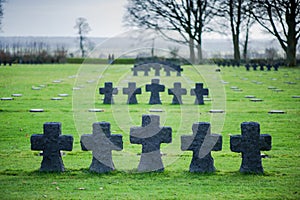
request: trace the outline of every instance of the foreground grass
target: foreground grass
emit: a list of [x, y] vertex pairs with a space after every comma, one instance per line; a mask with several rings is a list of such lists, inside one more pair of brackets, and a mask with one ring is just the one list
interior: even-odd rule
[[[188, 172], [191, 156], [191, 152], [181, 153], [179, 147], [178, 139], [181, 134], [191, 134], [191, 126], [194, 121], [210, 121], [214, 116], [206, 112], [213, 107], [218, 94], [212, 94], [213, 101], [201, 106], [194, 106], [192, 97], [188, 95], [183, 97], [185, 105], [181, 106], [170, 105], [172, 97], [165, 92], [162, 96], [163, 105], [155, 106], [148, 105], [149, 94], [143, 91], [143, 95], [138, 96], [139, 104], [129, 106], [125, 105], [126, 96], [120, 94], [115, 97], [115, 106], [101, 104], [101, 97], [96, 90], [91, 93], [95, 99], [94, 107], [103, 108], [105, 112], [95, 114], [81, 111], [78, 116], [73, 112], [76, 108], [81, 109], [76, 103], [76, 91], [71, 90], [75, 86], [82, 85], [79, 79], [71, 78], [78, 73], [79, 65], [18, 65], [11, 67], [0, 67], [0, 97], [7, 97], [14, 93], [22, 93], [23, 97], [15, 97], [15, 101], [0, 101], [1, 136], [0, 165], [1, 199], [88, 199], [92, 198], [111, 199], [228, 199], [236, 198], [247, 199], [300, 199], [300, 152], [300, 138], [299, 131], [300, 101], [291, 97], [295, 95], [300, 95], [300, 69], [281, 69], [277, 72], [247, 72], [242, 68], [221, 68], [222, 72], [216, 75], [229, 83], [224, 85], [226, 100], [226, 113], [224, 126], [216, 131], [223, 135], [223, 150], [219, 152], [212, 152], [217, 172], [213, 174], [192, 174]], [[166, 169], [164, 173], [136, 173], [136, 169], [139, 158], [138, 154], [141, 150], [141, 145], [130, 145], [128, 128], [133, 125], [140, 126], [141, 122], [141, 115], [148, 113], [150, 108], [162, 108], [166, 112], [160, 113], [162, 124], [173, 127], [173, 145], [162, 145], [162, 151], [167, 154], [163, 157]], [[87, 124], [81, 127], [80, 120], [92, 116], [91, 120], [107, 121], [111, 123], [112, 133], [123, 133], [124, 147], [123, 152], [114, 152], [114, 160], [117, 170], [109, 174], [100, 175], [89, 173], [88, 168], [91, 161], [91, 152], [81, 152], [79, 138], [82, 133], [91, 133], [91, 123], [87, 118]], [[261, 126], [261, 132], [271, 134], [273, 139], [272, 150], [268, 152], [262, 152], [270, 157], [263, 160], [265, 175], [243, 175], [238, 172], [241, 161], [240, 155], [229, 151], [229, 134], [240, 134], [240, 123], [244, 121], [258, 121]], [[67, 172], [58, 174], [38, 172], [41, 160], [37, 153], [30, 150], [30, 135], [34, 133], [42, 133], [43, 122], [56, 121], [62, 122], [63, 134], [73, 134], [75, 140], [73, 152], [67, 152], [63, 159]], [[130, 66], [114, 66], [108, 69], [101, 66], [91, 66], [89, 77], [102, 74], [102, 78], [94, 83], [96, 89], [103, 86], [104, 81], [112, 81], [116, 85], [127, 86], [122, 81], [127, 79], [130, 72]], [[193, 86], [193, 82], [206, 82], [208, 87], [210, 82], [198, 74], [196, 69], [186, 66], [183, 74], [190, 79], [192, 83], [177, 77], [161, 77], [163, 83], [170, 89], [174, 81], [181, 81], [186, 88]], [[71, 94], [62, 101], [53, 101], [49, 99], [61, 93]], [[264, 100], [263, 102], [250, 102], [244, 95], [253, 95]], [[282, 115], [271, 115], [267, 112], [274, 109], [287, 111]], [[44, 108], [46, 112], [42, 113], [31, 113], [27, 111], [32, 108]], [[142, 85], [146, 77], [128, 77], [133, 80]], [[284, 91], [278, 92], [268, 89], [269, 86], [274, 86]], [[238, 92], [231, 90], [231, 86], [237, 86], [244, 91]], [[32, 86], [46, 85], [40, 90], [31, 90]], [[52, 82], [59, 79], [64, 80], [58, 84]], [[145, 81], [149, 83], [152, 75]], [[297, 84], [288, 84], [284, 82], [294, 82]], [[216, 67], [211, 66], [212, 73]], [[82, 95], [80, 100], [85, 99]]]

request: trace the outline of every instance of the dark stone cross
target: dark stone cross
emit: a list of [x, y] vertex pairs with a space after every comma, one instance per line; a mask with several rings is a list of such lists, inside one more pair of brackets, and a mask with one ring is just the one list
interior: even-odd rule
[[247, 63], [245, 66], [247, 71], [250, 71], [250, 65]]
[[113, 88], [113, 83], [111, 82], [105, 82], [105, 84], [104, 88], [99, 88], [99, 92], [100, 94], [104, 94], [104, 97], [103, 104], [112, 104], [114, 103], [113, 98], [113, 94], [118, 94], [118, 90], [117, 88]]
[[185, 88], [181, 88], [181, 83], [179, 82], [175, 82], [174, 84], [174, 88], [168, 89], [168, 93], [169, 95], [173, 95], [172, 104], [182, 104], [182, 100], [181, 96], [187, 94], [187, 90]]
[[151, 84], [146, 84], [146, 92], [151, 92], [150, 101], [149, 99], [149, 104], [162, 104], [160, 99], [159, 92], [163, 92], [165, 91], [165, 87], [164, 85], [160, 85], [159, 83], [159, 79], [152, 79]]
[[264, 63], [260, 63], [259, 67], [260, 65], [260, 71], [264, 71]]
[[240, 168], [240, 172], [245, 173], [262, 173], [264, 172], [262, 164], [260, 151], [267, 151], [271, 150], [271, 141], [272, 139], [270, 135], [266, 134], [260, 134], [260, 127], [259, 123], [253, 122], [243, 122], [241, 125], [241, 129], [242, 135], [234, 135], [230, 136], [230, 147], [231, 151], [236, 152], [242, 152], [242, 163]]
[[30, 139], [31, 143], [31, 150], [42, 150], [43, 152], [43, 159], [41, 164], [40, 171], [51, 172], [62, 172], [65, 170], [63, 162], [61, 156], [61, 150], [70, 151], [72, 151], [73, 143], [73, 136], [69, 135], [61, 135], [61, 123], [57, 122], [47, 122], [49, 123], [44, 123], [43, 127], [44, 131], [44, 134], [33, 134]]
[[123, 94], [127, 94], [128, 96], [127, 104], [137, 104], [138, 102], [136, 96], [138, 94], [142, 94], [141, 88], [136, 88], [136, 83], [134, 82], [129, 82], [128, 84], [128, 88], [123, 88]]
[[122, 151], [123, 147], [122, 135], [117, 134], [111, 135], [110, 128], [110, 123], [106, 122], [98, 122], [93, 124], [93, 134], [86, 134], [82, 135], [80, 141], [82, 150], [87, 151], [91, 150], [93, 155], [92, 162], [89, 169], [91, 172], [102, 173], [106, 173], [115, 170], [114, 164], [112, 160], [112, 150]]
[[148, 172], [155, 171], [159, 172], [164, 170], [164, 168], [161, 157], [160, 146], [161, 143], [171, 143], [172, 139], [172, 127], [160, 127], [160, 116], [154, 115], [142, 115], [142, 127], [130, 127], [130, 143], [135, 144], [142, 144], [142, 152], [140, 161], [138, 167], [138, 172]]
[[215, 172], [214, 161], [211, 155], [211, 151], [222, 151], [222, 135], [216, 134], [210, 134], [210, 124], [203, 122], [197, 122], [199, 123], [194, 123], [192, 127], [193, 133], [192, 135], [181, 135], [181, 151], [193, 151], [193, 155], [189, 171], [194, 172], [206, 173]]
[[202, 105], [204, 104], [203, 95], [207, 95], [209, 94], [209, 90], [207, 88], [203, 88], [203, 83], [196, 83], [194, 89], [191, 89], [190, 93], [192, 96], [196, 96], [195, 102], [194, 104], [198, 105]]
[[257, 65], [258, 64], [254, 63], [252, 65], [254, 71], [257, 71]]
[[152, 67], [155, 71], [155, 76], [160, 76], [160, 71], [162, 67], [161, 66], [159, 63], [153, 63]]

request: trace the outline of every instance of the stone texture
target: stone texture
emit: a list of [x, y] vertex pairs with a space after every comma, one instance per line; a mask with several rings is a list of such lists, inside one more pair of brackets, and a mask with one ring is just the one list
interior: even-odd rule
[[140, 161], [138, 167], [138, 172], [150, 172], [155, 171], [159, 172], [164, 170], [164, 168], [161, 157], [160, 146], [161, 143], [171, 143], [172, 139], [172, 127], [160, 127], [160, 117], [156, 115], [142, 115], [142, 127], [130, 127], [130, 143], [135, 144], [142, 144], [142, 152]]
[[242, 163], [240, 168], [240, 172], [245, 173], [262, 173], [264, 172], [261, 159], [261, 155], [260, 151], [267, 151], [271, 150], [271, 141], [272, 139], [270, 135], [266, 134], [260, 134], [260, 127], [259, 123], [255, 122], [243, 122], [241, 125], [241, 129], [242, 135], [234, 135], [230, 136], [230, 147], [231, 151], [236, 152], [242, 153]]
[[172, 104], [183, 104], [182, 101], [182, 97], [180, 96], [185, 95], [187, 94], [187, 90], [185, 88], [181, 88], [181, 83], [179, 82], [175, 82], [174, 84], [174, 88], [168, 89], [168, 93], [169, 95], [173, 95]]
[[105, 82], [105, 84], [104, 88], [99, 88], [99, 92], [100, 94], [104, 94], [104, 97], [103, 104], [114, 104], [113, 98], [113, 94], [118, 94], [118, 90], [117, 88], [113, 88], [113, 83], [111, 82]]
[[165, 87], [164, 85], [160, 85], [159, 83], [159, 79], [152, 79], [151, 82], [151, 84], [146, 84], [146, 92], [151, 92], [150, 101], [149, 99], [149, 104], [162, 104], [161, 102], [159, 93], [165, 91]]
[[181, 151], [193, 151], [192, 161], [191, 162], [189, 171], [191, 172], [208, 173], [215, 172], [214, 161], [211, 155], [211, 151], [222, 151], [222, 136], [217, 134], [211, 134], [210, 129], [210, 124], [203, 122], [193, 123], [192, 129], [193, 133], [192, 135], [185, 135], [181, 136]]
[[72, 151], [73, 143], [73, 136], [69, 135], [61, 135], [61, 123], [57, 122], [49, 122], [44, 124], [43, 129], [44, 127], [44, 134], [33, 134], [30, 139], [31, 143], [31, 150], [42, 150], [43, 152], [43, 159], [41, 164], [40, 171], [53, 172], [61, 172], [65, 170], [60, 151], [63, 150], [68, 151]]
[[196, 96], [196, 98], [194, 104], [198, 105], [202, 105], [204, 104], [203, 95], [207, 95], [209, 94], [209, 90], [207, 88], [203, 88], [203, 83], [196, 83], [194, 89], [191, 89], [190, 93], [192, 96]]
[[142, 94], [142, 92], [141, 88], [136, 88], [136, 83], [134, 82], [129, 82], [128, 84], [128, 88], [123, 88], [123, 94], [127, 94], [128, 96], [127, 104], [138, 104], [138, 102], [136, 96], [138, 94]]
[[86, 134], [82, 135], [80, 141], [82, 150], [87, 151], [91, 150], [93, 155], [92, 162], [89, 169], [91, 172], [102, 173], [106, 173], [115, 170], [114, 164], [112, 158], [112, 150], [122, 151], [123, 147], [122, 135], [117, 134], [111, 135], [110, 127], [110, 123], [106, 122], [98, 122], [93, 124], [93, 134]]

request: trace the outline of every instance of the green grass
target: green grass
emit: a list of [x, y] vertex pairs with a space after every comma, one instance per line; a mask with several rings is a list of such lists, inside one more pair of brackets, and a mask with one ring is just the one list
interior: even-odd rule
[[[183, 77], [173, 76], [169, 77], [161, 76], [161, 82], [168, 88], [173, 88], [173, 82], [180, 81], [188, 90], [194, 86], [194, 82], [203, 82], [210, 90], [211, 101], [199, 106], [193, 105], [194, 98], [189, 95], [183, 96], [184, 106], [170, 105], [172, 98], [165, 91], [161, 96], [163, 105], [148, 105], [149, 95], [143, 87], [153, 78], [153, 72], [147, 77], [131, 77], [130, 65], [114, 65], [108, 68], [104, 65], [66, 65], [15, 65], [11, 67], [0, 67], [0, 97], [8, 97], [15, 93], [22, 93], [23, 97], [15, 97], [13, 101], [0, 101], [0, 146], [0, 162], [1, 199], [171, 199], [300, 199], [300, 125], [299, 121], [300, 111], [300, 99], [290, 98], [294, 95], [300, 95], [300, 69], [281, 68], [278, 72], [273, 71], [269, 72], [252, 71], [248, 72], [243, 68], [221, 68], [221, 73], [215, 72], [215, 66], [184, 66]], [[129, 143], [129, 127], [141, 125], [141, 115], [149, 113], [149, 108], [162, 108], [164, 113], [153, 113], [161, 116], [161, 125], [173, 127], [173, 144], [162, 144], [163, 160], [166, 170], [162, 173], [137, 173], [137, 167], [142, 146]], [[265, 175], [245, 175], [238, 172], [241, 162], [240, 154], [231, 152], [229, 148], [229, 134], [240, 134], [240, 124], [245, 121], [255, 121], [260, 123], [261, 133], [268, 133], [272, 135], [272, 151], [262, 152], [270, 157], [263, 160]], [[117, 170], [111, 173], [102, 175], [90, 173], [88, 169], [91, 161], [91, 152], [82, 152], [80, 145], [80, 134], [91, 133], [91, 123], [98, 121], [110, 121], [112, 133], [122, 133], [124, 142], [124, 151], [112, 153]], [[215, 174], [193, 174], [188, 172], [192, 153], [180, 151], [180, 135], [192, 133], [191, 128], [193, 123], [199, 121], [211, 122], [213, 132], [223, 134], [223, 150], [219, 152], [212, 152], [217, 170]], [[72, 134], [74, 138], [73, 151], [67, 152], [63, 159], [66, 169], [65, 173], [42, 173], [38, 171], [42, 157], [36, 156], [38, 152], [30, 150], [30, 136], [35, 133], [42, 133], [43, 123], [51, 121], [62, 122], [62, 134]], [[119, 94], [115, 96], [115, 105], [103, 105], [101, 100], [103, 96], [98, 94], [98, 88], [103, 86], [105, 81], [110, 81], [119, 87]], [[143, 89], [143, 94], [137, 96], [139, 105], [125, 105], [127, 96], [121, 94], [121, 87], [127, 87], [127, 81], [134, 81]], [[71, 94], [60, 101], [51, 101], [50, 97], [55, 97], [61, 93]], [[264, 100], [263, 102], [250, 102], [244, 95], [253, 95]], [[209, 114], [208, 111], [213, 108], [226, 110], [225, 114]], [[90, 113], [86, 110], [93, 107], [105, 109], [104, 113]], [[45, 113], [29, 113], [30, 108], [45, 108]], [[268, 114], [268, 110], [285, 110], [286, 114]], [[269, 85], [285, 90], [279, 93], [268, 89]], [[239, 92], [231, 91], [231, 86], [237, 86], [244, 91]], [[31, 90], [32, 86], [46, 85], [40, 90]], [[83, 89], [74, 92], [72, 88], [79, 86]], [[53, 83], [53, 80], [64, 80], [60, 83]], [[230, 82], [223, 85], [220, 80]], [[252, 81], [263, 82], [258, 85]], [[297, 84], [288, 84], [284, 82], [294, 82]], [[88, 83], [89, 79], [96, 81]], [[78, 78], [71, 78], [77, 74]]]

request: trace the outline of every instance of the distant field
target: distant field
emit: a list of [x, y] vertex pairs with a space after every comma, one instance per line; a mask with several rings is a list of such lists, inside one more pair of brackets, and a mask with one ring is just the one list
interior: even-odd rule
[[[16, 97], [11, 101], [0, 100], [0, 147], [0, 163], [1, 199], [147, 199], [300, 199], [300, 122], [300, 98], [292, 98], [292, 96], [300, 96], [300, 68], [280, 68], [278, 72], [256, 71], [246, 72], [245, 68], [222, 67], [220, 72], [215, 72], [216, 66], [184, 66], [183, 76], [178, 77], [173, 74], [169, 78], [161, 71], [160, 82], [166, 86], [166, 91], [161, 94], [162, 105], [148, 105], [150, 94], [145, 91], [145, 84], [149, 84], [154, 76], [153, 71], [148, 78], [143, 76], [133, 77], [129, 65], [65, 65], [15, 65], [11, 67], [0, 67], [0, 97], [8, 97], [19, 92], [23, 97]], [[129, 143], [129, 129], [133, 126], [141, 126], [141, 114], [156, 114], [161, 116], [161, 126], [171, 126], [173, 130], [173, 144], [163, 144], [161, 149], [166, 170], [161, 173], [137, 173], [136, 169], [140, 158], [141, 146]], [[241, 134], [240, 124], [246, 121], [255, 121], [260, 123], [261, 133], [272, 134], [272, 150], [264, 152], [268, 157], [263, 160], [265, 175], [245, 175], [238, 172], [241, 162], [240, 154], [231, 152], [229, 146], [229, 134]], [[112, 134], [123, 134], [124, 146], [123, 151], [113, 153], [113, 158], [117, 170], [109, 174], [100, 175], [87, 172], [92, 158], [91, 152], [81, 152], [80, 137], [83, 133], [91, 134], [92, 123], [98, 121], [106, 121], [111, 123]], [[222, 134], [223, 138], [223, 151], [212, 152], [217, 172], [213, 174], [192, 174], [188, 172], [192, 153], [180, 151], [180, 135], [192, 133], [192, 124], [199, 121], [210, 122], [212, 126], [212, 132]], [[73, 151], [67, 152], [63, 159], [66, 169], [65, 173], [41, 173], [38, 170], [43, 157], [37, 156], [39, 152], [30, 150], [30, 135], [43, 132], [43, 122], [62, 122], [62, 133], [74, 135]], [[127, 96], [122, 94], [122, 89], [131, 81], [136, 82], [138, 87], [142, 87], [143, 94], [137, 96], [139, 105], [126, 105]], [[110, 80], [120, 92], [114, 97], [115, 105], [103, 105], [99, 89]], [[182, 97], [184, 105], [171, 105], [172, 97], [167, 94], [167, 88], [173, 88], [173, 82], [181, 82], [182, 86], [188, 89], [188, 95]], [[210, 94], [205, 100], [205, 105], [194, 105], [195, 96], [190, 96], [190, 89], [195, 87], [195, 82], [203, 82], [205, 87], [209, 88]], [[52, 101], [51, 98], [65, 93], [70, 95], [59, 101]], [[225, 114], [209, 114], [210, 109], [225, 109]], [[251, 102], [245, 95], [254, 95], [263, 102]], [[28, 110], [33, 108], [42, 108], [46, 111], [42, 113], [32, 113]], [[271, 110], [283, 110], [287, 114], [267, 114]], [[91, 108], [105, 109], [100, 113], [87, 112]], [[152, 108], [164, 110], [160, 113], [149, 113]], [[243, 91], [234, 91], [233, 87], [237, 87]], [[269, 89], [270, 85], [280, 90]], [[34, 90], [39, 86], [41, 90]]]

